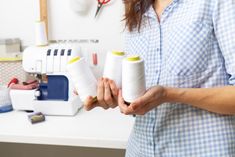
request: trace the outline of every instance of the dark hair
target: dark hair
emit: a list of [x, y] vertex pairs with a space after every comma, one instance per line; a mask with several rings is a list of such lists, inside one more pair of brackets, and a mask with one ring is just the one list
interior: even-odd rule
[[139, 31], [140, 29], [141, 23], [143, 14], [147, 11], [152, 4], [153, 4], [154, 0], [123, 0], [125, 6], [125, 10], [124, 19], [126, 22], [126, 27], [127, 27], [129, 31], [133, 31], [133, 29], [138, 28]]

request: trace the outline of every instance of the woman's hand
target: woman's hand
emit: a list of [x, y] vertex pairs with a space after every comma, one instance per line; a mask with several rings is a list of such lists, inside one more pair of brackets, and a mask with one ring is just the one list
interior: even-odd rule
[[123, 99], [121, 90], [119, 91], [118, 100], [118, 104], [120, 108], [121, 112], [127, 115], [135, 114], [136, 115], [143, 115], [145, 114], [154, 108], [165, 102], [166, 92], [163, 86], [154, 86], [146, 91], [146, 92], [143, 96], [138, 98], [128, 106], [129, 105], [125, 104], [124, 99]]
[[115, 108], [117, 105], [118, 93], [118, 89], [114, 81], [110, 80], [106, 78], [102, 78], [100, 79], [99, 79], [97, 87], [97, 100], [94, 100], [94, 98], [90, 96], [87, 98], [84, 104], [86, 110], [88, 110], [88, 111], [96, 107], [101, 107], [105, 109], [111, 108]]

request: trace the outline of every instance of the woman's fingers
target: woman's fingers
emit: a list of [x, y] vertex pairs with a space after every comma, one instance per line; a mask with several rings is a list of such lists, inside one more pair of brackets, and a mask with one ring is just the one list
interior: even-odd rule
[[154, 108], [155, 104], [156, 103], [152, 103], [148, 102], [150, 103], [143, 104], [143, 106], [135, 111], [135, 114], [138, 115], [144, 115], [148, 112]]
[[125, 114], [127, 115], [132, 114], [134, 113], [132, 107], [131, 107], [126, 104], [125, 104], [124, 100], [122, 96], [122, 92], [123, 91], [119, 90], [118, 99], [118, 104], [120, 108], [120, 111]]
[[104, 89], [105, 87], [104, 92], [104, 97], [105, 103], [109, 105], [110, 106], [113, 104], [113, 100], [110, 87], [108, 82], [109, 81], [105, 79], [104, 82]]
[[134, 102], [133, 101], [130, 105], [134, 111], [137, 111], [144, 107], [146, 103], [147, 104], [149, 101], [150, 100], [152, 99], [147, 95], [149, 94], [145, 94], [144, 96], [137, 98]]
[[97, 89], [97, 96], [98, 104], [105, 109], [108, 109], [109, 108], [104, 99], [104, 93], [105, 95], [104, 91], [105, 92], [104, 80], [102, 77], [100, 80], [99, 78]]
[[126, 109], [127, 111], [127, 107], [125, 103], [124, 104], [124, 99], [123, 99], [121, 90], [119, 90], [118, 99], [118, 104], [120, 108], [120, 110], [123, 114]]
[[[107, 105], [111, 108], [115, 108], [117, 106], [117, 102], [118, 90], [117, 92], [116, 86], [114, 82], [110, 80], [105, 78], [104, 81], [104, 100]], [[112, 88], [114, 90], [114, 94], [112, 90]], [[111, 85], [110, 83], [111, 81]]]
[[119, 93], [118, 99], [118, 103], [122, 113], [126, 114], [127, 115], [134, 114], [139, 115], [143, 115], [147, 112], [148, 112], [151, 107], [149, 104], [149, 100], [150, 98], [148, 94], [146, 94], [143, 96], [137, 99], [129, 105], [129, 106], [125, 104], [124, 99], [123, 99], [121, 91]]
[[111, 91], [112, 98], [114, 103], [111, 107], [111, 108], [115, 108], [118, 104], [118, 90], [119, 90], [116, 85], [116, 84], [113, 80], [109, 80], [109, 84]]
[[143, 115], [145, 114], [162, 103], [163, 102], [162, 100], [164, 95], [163, 91], [164, 92], [163, 88], [161, 86], [158, 86], [148, 89], [144, 95], [138, 98], [133, 102], [129, 105], [131, 106], [135, 114], [139, 115]]
[[115, 108], [117, 106], [117, 102], [118, 90], [114, 82], [106, 78], [102, 78], [98, 80], [97, 89], [97, 101], [96, 103], [92, 102], [92, 98], [90, 96], [85, 103], [86, 109], [89, 110], [95, 107], [99, 106], [105, 109], [111, 108]]
[[118, 89], [114, 81], [113, 80], [109, 80], [109, 83], [112, 94], [114, 97], [118, 97]]
[[97, 103], [95, 101], [94, 103], [94, 98], [91, 96], [89, 96], [84, 103], [84, 106], [87, 111], [88, 111], [94, 108], [95, 107], [97, 107]]

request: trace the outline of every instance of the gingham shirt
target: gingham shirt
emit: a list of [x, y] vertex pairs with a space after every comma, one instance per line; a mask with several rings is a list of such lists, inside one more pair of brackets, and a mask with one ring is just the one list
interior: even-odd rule
[[[158, 85], [182, 88], [207, 88], [231, 85], [235, 85], [235, 0], [173, 0], [173, 3], [166, 8], [162, 14], [160, 23], [158, 22], [156, 14], [152, 6], [143, 16], [143, 21], [140, 33], [136, 30], [126, 33], [125, 50], [131, 54], [138, 54], [145, 59], [147, 87]], [[235, 157], [235, 116], [225, 116], [199, 109], [186, 104], [175, 104], [165, 103], [147, 113], [145, 116], [137, 116], [133, 130], [128, 143], [126, 154], [127, 157]]]

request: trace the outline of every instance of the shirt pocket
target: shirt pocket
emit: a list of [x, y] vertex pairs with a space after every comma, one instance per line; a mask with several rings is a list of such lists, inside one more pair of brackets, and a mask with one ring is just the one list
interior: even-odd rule
[[169, 42], [167, 49], [168, 54], [166, 58], [166, 65], [167, 71], [174, 75], [181, 76], [185, 77], [194, 76], [201, 73], [207, 69], [208, 61], [208, 57], [211, 47], [211, 40], [213, 27], [210, 25], [201, 21], [195, 21], [193, 22], [180, 24], [174, 27], [171, 32], [168, 42]]
[[139, 55], [145, 57], [147, 56], [149, 45], [149, 40], [148, 29], [144, 30], [144, 29], [140, 31], [142, 32], [134, 31], [129, 34], [128, 40], [128, 44], [127, 46], [129, 47], [128, 52], [129, 50], [128, 54], [133, 55]]
[[145, 74], [146, 76], [149, 72], [149, 52], [150, 36], [149, 36], [147, 31], [144, 31], [140, 33], [138, 32], [133, 32], [128, 39], [128, 50], [127, 54], [130, 55], [138, 55], [142, 58], [144, 59], [145, 67]]

